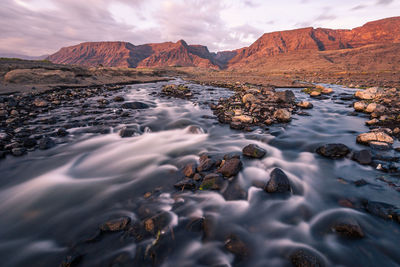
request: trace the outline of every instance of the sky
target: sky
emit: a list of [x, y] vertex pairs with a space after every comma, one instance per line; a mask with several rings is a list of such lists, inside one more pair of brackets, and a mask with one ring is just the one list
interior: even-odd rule
[[89, 41], [128, 41], [135, 45], [184, 39], [188, 44], [200, 44], [208, 46], [210, 52], [232, 50], [250, 45], [264, 33], [312, 26], [337, 29], [349, 29], [360, 26], [369, 21], [400, 15], [400, 0], [366, 0], [362, 1], [350, 0], [204, 0], [0, 0], [0, 53], [13, 53], [34, 56], [53, 53], [63, 47]]

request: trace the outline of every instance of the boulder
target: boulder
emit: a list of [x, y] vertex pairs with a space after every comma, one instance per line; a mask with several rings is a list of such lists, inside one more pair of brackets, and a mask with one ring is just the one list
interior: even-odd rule
[[276, 168], [271, 172], [270, 177], [270, 179], [265, 187], [265, 191], [269, 193], [283, 193], [290, 192], [291, 190], [290, 182], [287, 176], [281, 169], [277, 168]]
[[291, 113], [286, 109], [279, 109], [274, 112], [274, 116], [278, 121], [283, 122], [289, 122], [291, 119]]
[[230, 235], [228, 239], [225, 242], [225, 248], [230, 252], [236, 256], [240, 259], [243, 259], [249, 256], [249, 252], [250, 252], [246, 244], [235, 235]]
[[225, 177], [230, 177], [234, 176], [238, 174], [242, 167], [242, 163], [240, 159], [236, 158], [230, 158], [232, 159], [227, 159], [223, 164], [218, 170], [218, 172], [222, 174]]
[[122, 105], [121, 107], [125, 109], [148, 109], [149, 107], [150, 106], [146, 104], [141, 102], [127, 102], [123, 104]]
[[362, 112], [366, 109], [367, 105], [365, 102], [359, 101], [357, 103], [356, 101], [353, 105], [354, 109], [357, 111]]
[[287, 90], [285, 91], [276, 92], [275, 94], [277, 97], [279, 101], [287, 103], [293, 103], [295, 100], [295, 96], [292, 90]]
[[321, 96], [321, 92], [317, 91], [314, 91], [310, 92], [310, 94], [311, 97], [316, 97]]
[[198, 167], [197, 166], [197, 171], [201, 172], [210, 170], [210, 169], [214, 167], [215, 163], [215, 161], [207, 156], [208, 155], [204, 155], [200, 157], [200, 163]]
[[317, 255], [316, 255], [310, 251], [302, 249], [298, 249], [291, 253], [289, 257], [292, 264], [296, 267], [320, 267], [324, 266], [324, 265]]
[[256, 158], [258, 159], [264, 157], [266, 153], [266, 151], [258, 146], [254, 144], [250, 144], [243, 148], [242, 152], [244, 156], [252, 158]]
[[350, 150], [346, 145], [342, 144], [327, 144], [317, 148], [316, 152], [322, 156], [333, 159], [337, 159], [345, 157], [346, 155], [350, 153]]
[[363, 231], [357, 221], [351, 218], [344, 218], [337, 221], [332, 225], [332, 229], [338, 234], [345, 237], [350, 238], [362, 238], [365, 236]]
[[392, 144], [394, 143], [394, 139], [387, 134], [383, 132], [368, 132], [370, 133], [365, 133], [358, 135], [357, 139], [357, 143], [363, 144], [367, 144], [367, 145], [371, 142], [375, 141], [387, 143]]
[[49, 137], [44, 137], [40, 139], [38, 145], [39, 149], [44, 150], [48, 149], [54, 146], [55, 144], [55, 142]]
[[359, 163], [363, 165], [368, 165], [372, 163], [372, 155], [370, 151], [365, 149], [354, 153], [353, 155], [353, 159]]
[[371, 103], [366, 107], [365, 112], [370, 113], [381, 113], [385, 112], [385, 106], [374, 103]]
[[252, 94], [250, 93], [245, 94], [242, 98], [242, 102], [244, 103], [251, 102], [249, 103], [254, 103], [256, 101], [256, 97]]
[[216, 173], [212, 173], [205, 176], [201, 184], [199, 189], [202, 190], [218, 190], [222, 189], [224, 183], [224, 179], [221, 175]]
[[232, 118], [232, 121], [235, 122], [248, 123], [252, 123], [253, 121], [253, 117], [245, 115], [239, 115], [241, 116], [236, 116]]
[[297, 102], [297, 106], [304, 109], [309, 109], [313, 108], [313, 104], [307, 101], [302, 101], [298, 103]]

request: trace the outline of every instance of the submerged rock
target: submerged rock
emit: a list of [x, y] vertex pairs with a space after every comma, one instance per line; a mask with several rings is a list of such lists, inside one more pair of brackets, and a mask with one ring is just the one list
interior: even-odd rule
[[317, 148], [316, 152], [321, 155], [328, 158], [335, 159], [343, 158], [344, 157], [350, 153], [350, 149], [345, 145], [343, 144], [327, 144]]
[[179, 183], [174, 184], [174, 187], [181, 190], [185, 190], [186, 189], [191, 190], [196, 189], [197, 185], [195, 181], [191, 179], [184, 179], [184, 180], [177, 182]]
[[225, 160], [224, 164], [218, 169], [218, 172], [222, 174], [225, 177], [231, 177], [236, 175], [237, 174], [238, 174], [242, 167], [242, 163], [240, 159], [236, 158], [230, 158], [232, 159]]
[[225, 242], [225, 248], [230, 252], [236, 256], [240, 259], [248, 258], [250, 251], [246, 244], [235, 235], [230, 235], [228, 239]]
[[55, 142], [49, 137], [44, 137], [40, 139], [38, 145], [39, 149], [44, 150], [52, 148], [54, 145], [55, 147]]
[[368, 165], [372, 163], [372, 155], [370, 151], [365, 149], [354, 153], [353, 158], [354, 160], [363, 165]]
[[129, 217], [123, 217], [115, 219], [106, 222], [99, 226], [100, 230], [106, 232], [110, 232], [121, 231], [125, 229], [127, 227], [131, 220]]
[[269, 193], [283, 193], [290, 192], [291, 190], [290, 182], [287, 176], [281, 169], [277, 168], [276, 168], [271, 172], [270, 177], [270, 179], [265, 187], [265, 191]]
[[293, 265], [297, 267], [320, 267], [324, 266], [324, 265], [317, 255], [309, 251], [303, 249], [299, 249], [290, 254], [290, 260]]
[[357, 221], [351, 218], [345, 218], [340, 220], [333, 224], [332, 229], [337, 233], [340, 235], [350, 238], [362, 238], [365, 236], [363, 231]]
[[148, 109], [149, 107], [150, 106], [146, 104], [141, 102], [127, 102], [121, 105], [121, 107], [125, 109]]
[[250, 144], [243, 148], [242, 152], [244, 156], [252, 158], [256, 158], [258, 159], [264, 157], [266, 153], [266, 151], [260, 147], [254, 144]]
[[291, 119], [291, 113], [286, 109], [279, 109], [275, 111], [274, 116], [278, 121], [283, 122], [289, 122]]

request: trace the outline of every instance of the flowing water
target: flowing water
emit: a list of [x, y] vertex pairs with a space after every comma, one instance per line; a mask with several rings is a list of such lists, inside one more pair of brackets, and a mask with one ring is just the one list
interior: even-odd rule
[[[127, 215], [133, 222], [141, 220], [141, 210], [146, 209], [155, 214], [161, 212], [168, 217], [168, 230], [161, 232], [170, 238], [159, 248], [156, 263], [165, 266], [291, 266], [287, 255], [295, 248], [306, 248], [312, 250], [329, 266], [398, 266], [400, 262], [400, 225], [355, 209], [346, 208], [337, 204], [340, 199], [366, 199], [396, 205], [400, 203], [399, 192], [376, 178], [398, 179], [367, 166], [362, 166], [349, 159], [333, 160], [323, 158], [314, 153], [317, 146], [328, 143], [342, 143], [355, 150], [365, 148], [354, 143], [356, 135], [368, 131], [364, 116], [349, 116], [351, 102], [338, 99], [310, 100], [314, 105], [308, 116], [295, 115], [291, 123], [247, 132], [236, 131], [218, 123], [207, 104], [233, 93], [225, 89], [190, 84], [195, 96], [192, 101], [156, 96], [164, 83], [127, 86], [122, 91], [126, 100], [139, 101], [149, 104], [150, 108], [135, 111], [124, 122], [136, 127], [138, 134], [129, 138], [120, 138], [117, 126], [108, 134], [93, 134], [83, 128], [71, 129], [67, 141], [49, 150], [32, 152], [20, 158], [8, 157], [0, 163], [0, 266], [58, 266], [77, 242], [93, 234], [101, 222]], [[212, 191], [178, 191], [172, 186], [183, 177], [180, 170], [185, 163], [198, 159], [200, 154], [206, 152], [214, 154], [240, 153], [243, 147], [251, 143], [256, 144], [269, 152], [262, 160], [243, 159], [243, 169], [232, 183], [242, 188], [240, 198]], [[160, 237], [147, 237], [139, 241], [118, 232], [103, 236], [100, 241], [81, 246], [84, 255], [79, 266], [108, 266], [125, 257], [127, 266], [147, 266], [147, 262], [137, 261], [137, 254], [145, 248], [159, 241]], [[289, 196], [272, 196], [255, 185], [268, 182], [270, 172], [277, 166], [289, 176], [294, 192]], [[333, 233], [330, 228], [331, 221], [343, 216], [355, 218], [366, 234], [363, 239], [350, 240]], [[232, 233], [246, 243], [250, 252], [249, 258], [239, 261], [223, 247], [226, 239]], [[207, 235], [186, 230], [189, 220], [204, 216], [209, 222]], [[97, 121], [107, 120], [107, 112], [115, 115], [115, 109], [111, 107], [95, 117]], [[331, 86], [337, 95], [354, 93], [353, 89]], [[357, 188], [352, 182], [362, 178], [370, 184]], [[76, 108], [53, 110], [58, 117], [70, 112]], [[310, 99], [298, 89], [293, 89], [298, 100]], [[143, 197], [149, 191], [152, 195]]]

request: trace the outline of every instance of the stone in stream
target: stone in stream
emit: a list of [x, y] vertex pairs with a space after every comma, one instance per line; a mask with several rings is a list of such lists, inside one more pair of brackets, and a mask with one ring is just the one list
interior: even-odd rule
[[249, 255], [250, 251], [246, 244], [235, 235], [230, 235], [225, 242], [225, 245], [224, 245], [226, 249], [237, 257], [241, 260], [247, 258]]
[[56, 135], [59, 137], [64, 137], [68, 135], [70, 133], [64, 128], [60, 128], [56, 131]]
[[26, 149], [23, 147], [16, 147], [18, 148], [13, 148], [11, 152], [13, 153], [11, 154], [17, 157], [24, 155], [26, 153]]
[[370, 201], [366, 200], [363, 204], [366, 211], [371, 214], [382, 218], [388, 220], [394, 220], [400, 223], [400, 212], [398, 208], [390, 204], [385, 203], [381, 202]]
[[55, 147], [55, 142], [49, 137], [44, 137], [40, 139], [38, 144], [39, 148], [39, 149], [44, 150], [52, 148], [54, 145]]
[[66, 257], [60, 265], [60, 267], [71, 267], [78, 266], [81, 261], [83, 257], [83, 255], [77, 252], [75, 252], [67, 256]]
[[275, 111], [273, 116], [279, 121], [282, 122], [289, 122], [291, 119], [291, 113], [286, 109], [279, 109]]
[[372, 163], [372, 155], [370, 151], [365, 149], [364, 150], [358, 151], [354, 153], [352, 159], [363, 165], [368, 165]]
[[193, 177], [196, 172], [196, 164], [194, 163], [190, 163], [186, 165], [183, 170], [183, 174], [187, 177]]
[[289, 257], [292, 264], [297, 267], [320, 267], [324, 266], [324, 265], [317, 255], [316, 255], [310, 251], [302, 249], [298, 249], [291, 253]]
[[297, 102], [297, 106], [304, 109], [309, 109], [313, 108], [313, 104], [307, 101], [302, 101], [298, 103]]
[[291, 191], [290, 181], [289, 180], [287, 176], [281, 169], [277, 168], [276, 168], [271, 172], [270, 177], [270, 179], [266, 185], [264, 189], [266, 192], [271, 193], [286, 193]]
[[337, 159], [342, 158], [349, 154], [350, 153], [350, 149], [347, 146], [343, 144], [327, 144], [317, 148], [316, 152], [322, 156], [333, 159]]
[[205, 176], [202, 183], [201, 184], [199, 189], [202, 190], [218, 190], [222, 189], [223, 185], [224, 185], [224, 181], [223, 177], [219, 174], [215, 173], [213, 173]]
[[362, 238], [365, 236], [363, 231], [357, 221], [352, 218], [342, 218], [334, 223], [331, 228], [337, 233], [342, 236], [349, 238]]
[[369, 143], [369, 144], [372, 149], [381, 150], [389, 150], [391, 149], [391, 145], [388, 144], [388, 143], [373, 141]]
[[33, 103], [36, 107], [46, 107], [48, 106], [48, 102], [42, 99], [35, 99]]
[[254, 144], [250, 144], [243, 148], [242, 152], [244, 156], [252, 158], [256, 158], [258, 159], [264, 157], [266, 153], [266, 151], [258, 146]]
[[394, 141], [392, 137], [385, 133], [386, 132], [380, 131], [382, 132], [370, 132], [361, 134], [357, 136], [357, 143], [364, 144], [368, 145], [369, 143], [374, 141], [387, 143], [392, 144], [394, 143]]
[[123, 103], [121, 107], [125, 109], [148, 109], [149, 107], [150, 106], [146, 104], [141, 102], [125, 102], [127, 103]]
[[113, 99], [113, 101], [118, 102], [123, 102], [125, 100], [124, 97], [120, 96], [115, 96]]
[[191, 190], [196, 189], [196, 185], [197, 186], [194, 180], [190, 179], [184, 179], [184, 180], [177, 182], [179, 183], [174, 184], [174, 187], [181, 190], [185, 190], [186, 189]]
[[232, 159], [227, 159], [223, 164], [218, 170], [218, 172], [222, 174], [225, 177], [229, 177], [227, 178], [234, 176], [238, 174], [242, 167], [242, 163], [240, 159], [236, 158], [230, 158]]
[[106, 222], [100, 225], [99, 227], [101, 231], [106, 232], [110, 232], [121, 231], [127, 228], [127, 227], [131, 220], [129, 217], [122, 217], [120, 218], [114, 219]]
[[208, 155], [202, 155], [200, 158], [200, 163], [198, 167], [197, 166], [197, 171], [200, 172], [207, 171], [214, 167], [215, 163], [215, 161], [207, 156]]
[[285, 91], [275, 92], [275, 94], [278, 98], [279, 101], [286, 103], [293, 103], [295, 100], [295, 96], [293, 92], [294, 91], [288, 90]]
[[354, 109], [357, 111], [363, 112], [366, 109], [367, 105], [365, 102], [359, 101], [357, 103], [356, 101], [353, 105]]
[[135, 128], [127, 127], [123, 127], [119, 132], [120, 137], [124, 138], [131, 137], [137, 134], [138, 133], [136, 129]]
[[26, 138], [25, 140], [24, 138], [23, 144], [25, 148], [34, 148], [37, 144], [37, 140], [33, 138]]

